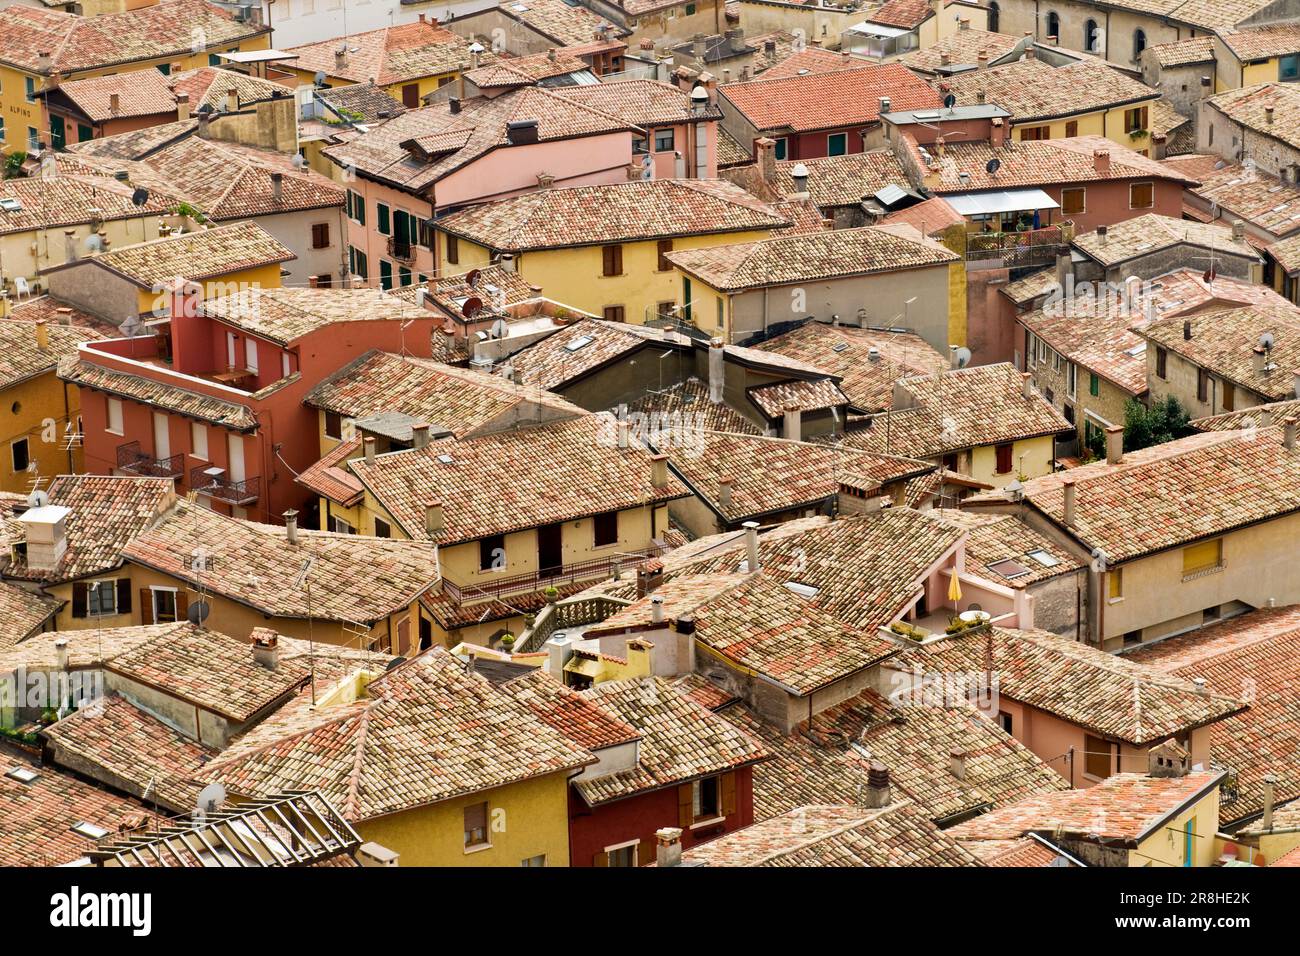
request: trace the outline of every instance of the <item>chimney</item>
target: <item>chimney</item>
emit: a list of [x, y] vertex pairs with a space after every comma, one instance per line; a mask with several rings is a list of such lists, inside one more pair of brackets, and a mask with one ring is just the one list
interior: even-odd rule
[[682, 855], [681, 838], [683, 831], [676, 827], [665, 827], [655, 831], [656, 843], [656, 862], [658, 868], [680, 866]]
[[49, 351], [49, 340], [47, 322], [44, 318], [35, 322], [35, 336], [38, 349], [42, 351]]
[[722, 404], [724, 397], [725, 375], [725, 351], [723, 339], [715, 337], [710, 340], [708, 356], [709, 388], [709, 397], [711, 402], [715, 404]]
[[234, 88], [227, 89], [226, 100], [226, 111], [231, 113], [239, 111], [239, 98], [237, 90]]
[[1273, 106], [1269, 105], [1264, 108], [1265, 121], [1267, 125], [1272, 125], [1274, 120], [1274, 113], [1275, 111]]
[[1022, 383], [1022, 396], [1026, 399], [1033, 399], [1033, 394], [1032, 375], [1029, 373], [1021, 373]]
[[72, 511], [64, 506], [46, 505], [41, 507], [30, 508], [15, 519], [23, 526], [27, 548], [27, 565], [31, 570], [52, 571], [58, 567], [67, 549], [66, 521]]
[[1008, 127], [1002, 117], [995, 117], [991, 120], [990, 127], [990, 142], [992, 147], [999, 148], [1005, 145], [1009, 134]]
[[1117, 464], [1121, 462], [1123, 457], [1123, 444], [1124, 430], [1123, 426], [1111, 425], [1105, 427], [1105, 437], [1106, 457], [1108, 464]]
[[1063, 495], [1063, 523], [1070, 528], [1075, 527], [1076, 515], [1076, 482], [1072, 479], [1067, 479], [1062, 483]]
[[663, 581], [663, 562], [656, 559], [652, 559], [643, 563], [637, 570], [636, 585], [636, 598], [643, 598], [657, 589]]
[[188, 94], [177, 94], [176, 100], [177, 108], [177, 120], [181, 122], [190, 120], [190, 103]]
[[515, 259], [514, 254], [504, 253], [498, 257], [496, 264], [505, 272], [511, 273], [515, 272]]
[[1239, 242], [1244, 240], [1246, 235], [1245, 224], [1243, 220], [1237, 219], [1232, 222], [1232, 236], [1234, 240]]
[[970, 18], [963, 18], [959, 20], [959, 30], [969, 30], [970, 26]]
[[564, 667], [573, 654], [572, 640], [562, 632], [554, 634], [546, 641], [545, 645], [547, 652], [547, 669], [553, 678], [563, 684]]
[[651, 622], [655, 624], [662, 624], [665, 618], [663, 606], [663, 596], [656, 595], [651, 598]]
[[[1272, 410], [1266, 406], [1261, 406], [1259, 411], [1258, 422], [1258, 427], [1263, 428], [1271, 427], [1272, 421]], [[1300, 381], [1297, 384], [1297, 397], [1300, 397]]]
[[119, 93], [114, 92], [110, 93], [109, 102], [110, 114], [115, 117], [120, 114], [120, 97]]
[[947, 52], [941, 52], [940, 57], [940, 61], [941, 65], [948, 66], [951, 62], [951, 55]]
[[967, 765], [967, 753], [960, 751], [952, 751], [950, 754], [950, 763], [949, 767], [951, 772], [957, 779], [962, 780], [966, 779]]
[[1288, 450], [1293, 450], [1296, 445], [1297, 421], [1296, 417], [1289, 417], [1283, 420], [1283, 446]]
[[418, 450], [425, 448], [429, 445], [430, 437], [430, 425], [427, 423], [417, 423], [411, 425], [412, 435], [412, 442], [413, 448]]
[[1094, 167], [1097, 174], [1103, 176], [1108, 175], [1110, 168], [1110, 154], [1109, 150], [1103, 149], [1094, 149], [1093, 153]]
[[745, 538], [747, 554], [747, 569], [751, 572], [761, 569], [758, 544], [758, 523], [754, 521], [746, 521], [742, 526], [745, 532]]
[[1070, 275], [1072, 271], [1072, 262], [1070, 254], [1068, 252], [1057, 255], [1056, 259], [1056, 283], [1063, 294]]
[[729, 477], [719, 477], [717, 485], [717, 500], [719, 508], [725, 511], [731, 507], [732, 503], [732, 479]]
[[372, 436], [367, 436], [363, 438], [364, 457], [367, 464], [373, 464], [375, 461], [376, 445], [376, 439]]
[[797, 405], [789, 405], [784, 410], [783, 433], [785, 439], [793, 441], [801, 441], [801, 425], [802, 413]]
[[292, 545], [297, 545], [299, 542], [297, 519], [298, 512], [293, 509], [283, 512], [283, 517], [285, 524], [288, 542]]
[[266, 628], [254, 628], [251, 635], [252, 641], [252, 651], [254, 660], [257, 665], [272, 671], [277, 669], [279, 660], [278, 633]]
[[869, 765], [864, 803], [868, 809], [881, 809], [890, 805], [891, 801], [890, 775], [886, 765], [873, 759]]
[[56, 651], [57, 663], [57, 667], [60, 672], [66, 672], [69, 667], [69, 662], [68, 639], [65, 637], [61, 637], [55, 640], [54, 645]]
[[45, 51], [37, 52], [37, 60], [36, 64], [37, 72], [46, 74], [52, 71], [52, 53]]
[[426, 502], [425, 507], [425, 522], [426, 532], [430, 535], [435, 535], [443, 531], [445, 526], [444, 508], [441, 502]]
[[1183, 324], [1183, 339], [1189, 341], [1193, 339], [1192, 330], [1192, 324], [1190, 319], [1186, 319]]
[[1108, 227], [1105, 225], [1099, 225], [1096, 231], [1098, 238], [1099, 244], [1104, 245], [1107, 243], [1108, 235]]
[[791, 170], [791, 174], [793, 182], [795, 195], [801, 197], [808, 197], [808, 188], [809, 170], [803, 163], [797, 163]]
[[[989, 61], [989, 53], [985, 50], [980, 50], [977, 55], [977, 65], [980, 70], [987, 68]], [[982, 103], [984, 94], [982, 90], [979, 91], [980, 100]]]
[[461, 111], [461, 101], [458, 97], [452, 96], [447, 99], [450, 114], [455, 115], [459, 114]]
[[361, 867], [399, 867], [400, 855], [396, 852], [373, 841], [364, 843], [356, 850], [354, 858]]
[[1270, 773], [1263, 776], [1263, 811], [1259, 827], [1264, 831], [1269, 832], [1273, 831], [1273, 817], [1274, 813], [1276, 776]]
[[755, 142], [757, 165], [764, 182], [771, 184], [775, 179], [775, 140], [765, 137], [759, 137]]
[[274, 202], [278, 204], [283, 200], [283, 187], [284, 173], [276, 171], [271, 173], [271, 177], [273, 196]]
[[692, 40], [692, 56], [698, 60], [703, 60], [707, 53], [707, 38], [705, 34], [701, 33], [696, 33]]

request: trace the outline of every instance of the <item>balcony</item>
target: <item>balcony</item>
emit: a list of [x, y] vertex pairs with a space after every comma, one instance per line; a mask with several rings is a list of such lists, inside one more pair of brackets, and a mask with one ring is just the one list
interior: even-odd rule
[[161, 459], [155, 458], [143, 452], [137, 440], [117, 447], [116, 454], [117, 470], [139, 477], [179, 479], [184, 476], [184, 456], [180, 454]]
[[976, 233], [964, 233], [959, 240], [964, 246], [956, 250], [967, 260], [968, 268], [979, 262], [984, 267], [1003, 267], [1013, 269], [1053, 264], [1058, 255], [1068, 250], [1069, 234], [1060, 224], [1032, 230]]
[[190, 476], [190, 487], [196, 493], [233, 506], [243, 506], [256, 502], [260, 494], [260, 477], [254, 477], [239, 481], [231, 481], [221, 468], [200, 468], [192, 469]]
[[390, 258], [398, 261], [410, 263], [414, 261], [415, 257], [415, 246], [410, 242], [390, 237], [387, 242], [387, 251]]
[[445, 577], [442, 581], [443, 592], [459, 604], [537, 592], [551, 586], [558, 587], [586, 580], [598, 580], [611, 576], [616, 565], [623, 571], [633, 570], [646, 560], [658, 556], [668, 549], [666, 545], [658, 545], [635, 552], [624, 552], [612, 557], [567, 565], [554, 572], [540, 572], [511, 576], [486, 575], [481, 579], [472, 583], [457, 583]]

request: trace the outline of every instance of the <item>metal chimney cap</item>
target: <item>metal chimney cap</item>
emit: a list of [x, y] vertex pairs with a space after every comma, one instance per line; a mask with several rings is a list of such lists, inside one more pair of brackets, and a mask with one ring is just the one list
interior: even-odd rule
[[708, 99], [708, 94], [706, 90], [703, 86], [696, 86], [692, 91], [690, 95], [692, 100], [699, 102]]
[[809, 169], [801, 162], [792, 167], [791, 174], [793, 178], [807, 178], [809, 175]]

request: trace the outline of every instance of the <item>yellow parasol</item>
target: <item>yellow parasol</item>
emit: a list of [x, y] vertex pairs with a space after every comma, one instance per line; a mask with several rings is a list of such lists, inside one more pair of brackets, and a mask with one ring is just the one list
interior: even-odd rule
[[948, 592], [948, 599], [953, 602], [959, 602], [962, 598], [962, 592], [959, 580], [958, 574], [954, 571], [950, 577], [950, 582]]

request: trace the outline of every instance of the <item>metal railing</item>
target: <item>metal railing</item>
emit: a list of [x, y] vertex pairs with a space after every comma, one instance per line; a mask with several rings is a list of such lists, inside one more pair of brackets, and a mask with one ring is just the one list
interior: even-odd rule
[[557, 587], [568, 584], [610, 576], [616, 565], [623, 570], [633, 570], [646, 560], [657, 556], [669, 549], [666, 545], [658, 545], [634, 552], [623, 552], [615, 556], [567, 565], [557, 569], [507, 577], [488, 574], [473, 582], [457, 583], [445, 577], [442, 581], [443, 590], [455, 603], [464, 603], [495, 598], [508, 594], [532, 593], [551, 586]]
[[1068, 246], [1069, 234], [1060, 224], [1033, 230], [1018, 232], [965, 233], [960, 243], [963, 247], [960, 251], [968, 262], [976, 261], [999, 260], [1003, 266], [1010, 268], [1049, 264], [1055, 261], [1056, 256]]
[[414, 260], [415, 256], [415, 247], [411, 242], [398, 240], [390, 237], [387, 242], [387, 250], [391, 258], [405, 262], [410, 262]]
[[256, 501], [260, 495], [260, 477], [254, 477], [239, 481], [233, 481], [223, 476], [218, 477], [206, 473], [206, 469], [200, 467], [192, 470], [190, 476], [190, 487], [195, 492], [232, 505], [245, 505]]
[[143, 452], [139, 440], [117, 446], [116, 455], [117, 469], [136, 476], [159, 478], [181, 478], [184, 474], [184, 455], [180, 454], [161, 459], [153, 457]]

